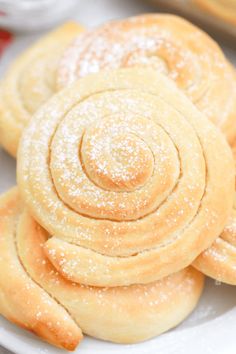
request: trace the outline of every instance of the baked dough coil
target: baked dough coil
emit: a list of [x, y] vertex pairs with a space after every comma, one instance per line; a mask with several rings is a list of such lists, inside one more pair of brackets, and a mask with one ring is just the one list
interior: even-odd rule
[[48, 237], [47, 232], [36, 223], [22, 205], [17, 188], [15, 188], [0, 197], [0, 265], [3, 270], [0, 274], [0, 313], [11, 321], [36, 334], [53, 345], [69, 350], [74, 350], [82, 338], [82, 332], [103, 339], [123, 343], [135, 343], [153, 337], [175, 326], [180, 322], [193, 310], [202, 292], [204, 277], [201, 273], [190, 267], [157, 282], [145, 285], [133, 285], [128, 287], [108, 288], [98, 288], [85, 286], [69, 282], [60, 275], [45, 256], [43, 246]]
[[186, 267], [221, 233], [232, 208], [234, 188], [234, 163], [231, 151], [223, 136], [192, 104], [169, 79], [153, 70], [137, 68], [131, 68], [91, 75], [75, 83], [55, 96], [36, 114], [23, 134], [18, 155], [18, 183], [22, 197], [33, 216], [52, 236], [46, 243], [45, 252], [53, 264], [64, 277], [75, 282], [97, 286], [119, 286], [152, 282]]
[[60, 57], [66, 47], [82, 30], [81, 26], [72, 22], [68, 22], [45, 36], [24, 52], [11, 64], [1, 83], [0, 90], [0, 143], [11, 155], [15, 157], [17, 152], [17, 148], [22, 131], [29, 121], [34, 112], [52, 96], [56, 91], [56, 68]]
[[198, 269], [202, 271], [207, 275], [219, 281], [229, 284], [236, 285], [236, 193], [235, 195], [235, 200], [233, 210], [229, 219], [223, 231], [219, 237], [215, 241], [211, 247], [205, 251], [194, 261], [193, 265]]
[[216, 125], [222, 130], [231, 144], [236, 139], [236, 127], [235, 123], [236, 111], [236, 78], [234, 70], [225, 57], [218, 45], [205, 33], [180, 17], [169, 15], [159, 14], [155, 15], [143, 15], [109, 23], [85, 33], [68, 47], [63, 55], [58, 68], [58, 84], [61, 89], [78, 78], [108, 68], [112, 69], [123, 67], [141, 66], [151, 68], [163, 73], [175, 81], [178, 87], [183, 90], [196, 106]]

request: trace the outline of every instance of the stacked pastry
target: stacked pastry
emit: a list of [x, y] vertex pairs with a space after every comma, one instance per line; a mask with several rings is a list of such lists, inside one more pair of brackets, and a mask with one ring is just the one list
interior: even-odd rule
[[3, 80], [1, 87], [1, 142], [13, 155], [17, 149], [19, 138], [24, 128], [17, 155], [17, 174], [18, 186], [4, 194], [0, 201], [0, 267], [5, 270], [0, 275], [0, 311], [6, 318], [35, 333], [48, 342], [68, 350], [75, 349], [84, 333], [101, 339], [122, 343], [135, 343], [160, 334], [177, 325], [195, 308], [203, 289], [204, 273], [220, 280], [235, 284], [235, 214], [233, 203], [235, 190], [234, 163], [232, 152], [236, 135], [236, 87], [235, 72], [217, 45], [203, 32], [182, 19], [168, 15], [146, 15], [107, 24], [95, 30], [81, 33], [78, 25], [66, 25], [42, 40], [16, 60]]

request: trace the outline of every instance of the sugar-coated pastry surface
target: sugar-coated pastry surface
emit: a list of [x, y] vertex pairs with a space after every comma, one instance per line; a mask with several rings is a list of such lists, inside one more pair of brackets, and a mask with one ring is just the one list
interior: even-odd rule
[[82, 338], [82, 331], [98, 338], [121, 343], [135, 343], [155, 336], [175, 326], [185, 318], [196, 306], [202, 291], [204, 280], [204, 275], [190, 267], [156, 282], [144, 285], [134, 285], [126, 287], [110, 288], [98, 288], [72, 283], [61, 276], [46, 257], [43, 247], [49, 235], [43, 228], [39, 226], [24, 208], [19, 198], [19, 191], [15, 188], [0, 197], [0, 267], [5, 270], [0, 273], [0, 313], [14, 323], [32, 332], [54, 345], [69, 350], [74, 350]]
[[178, 87], [182, 89], [203, 113], [214, 123], [221, 128], [230, 143], [234, 142], [236, 135], [236, 77], [233, 69], [224, 56], [217, 43], [201, 30], [184, 19], [172, 15], [154, 14], [134, 17], [123, 20], [110, 22], [94, 30], [85, 33], [71, 44], [66, 50], [60, 62], [58, 73], [58, 87], [64, 87], [78, 78], [104, 69], [124, 67], [141, 66], [151, 68], [163, 73], [175, 81]]
[[209, 247], [223, 229], [230, 214], [233, 202], [234, 184], [234, 163], [231, 151], [220, 131], [198, 111], [188, 98], [179, 90], [171, 80], [154, 70], [141, 68], [132, 68], [104, 72], [81, 79], [54, 97], [36, 114], [23, 134], [18, 155], [18, 183], [22, 197], [34, 218], [53, 236], [46, 243], [44, 249], [49, 259], [64, 277], [75, 282], [97, 286], [117, 286], [152, 282], [186, 267], [204, 250]]
[[55, 77], [57, 64], [61, 54], [70, 41], [82, 31], [81, 25], [73, 22], [68, 22], [45, 36], [24, 52], [11, 64], [0, 85], [0, 143], [11, 155], [16, 156], [18, 143], [23, 129], [30, 119], [33, 113], [55, 93], [56, 89]]

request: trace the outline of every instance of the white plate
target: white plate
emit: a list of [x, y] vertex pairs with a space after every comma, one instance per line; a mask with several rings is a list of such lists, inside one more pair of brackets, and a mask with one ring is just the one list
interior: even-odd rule
[[[158, 354], [197, 354], [201, 353], [206, 354], [235, 354], [236, 304], [236, 287], [216, 284], [214, 281], [208, 279], [204, 291], [203, 295], [198, 306], [191, 316], [177, 328], [154, 339], [140, 344], [132, 345], [117, 345], [101, 341], [86, 337], [78, 348], [75, 353], [86, 354], [93, 354], [97, 353], [108, 354]], [[77, 15], [77, 19], [84, 24], [89, 26], [93, 26], [112, 18], [116, 18], [125, 17], [139, 13], [151, 11], [142, 1], [134, 0], [87, 0], [85, 1], [79, 1], [79, 10]], [[66, 352], [55, 348], [37, 339], [36, 337], [12, 324], [0, 317], [0, 344], [13, 352], [20, 354], [61, 354]], [[0, 192], [4, 191], [15, 184], [15, 161], [0, 149]], [[37, 35], [19, 36], [14, 44], [8, 51], [2, 61], [0, 67], [0, 74], [2, 73], [10, 60], [20, 51], [37, 37]], [[236, 64], [236, 53], [232, 50], [225, 48], [226, 53], [232, 61]]]

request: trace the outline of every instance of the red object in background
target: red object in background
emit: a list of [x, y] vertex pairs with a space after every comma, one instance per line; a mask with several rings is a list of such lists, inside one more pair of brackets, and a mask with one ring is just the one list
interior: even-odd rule
[[13, 39], [13, 35], [9, 32], [3, 29], [0, 29], [0, 57], [8, 45], [12, 42]]

